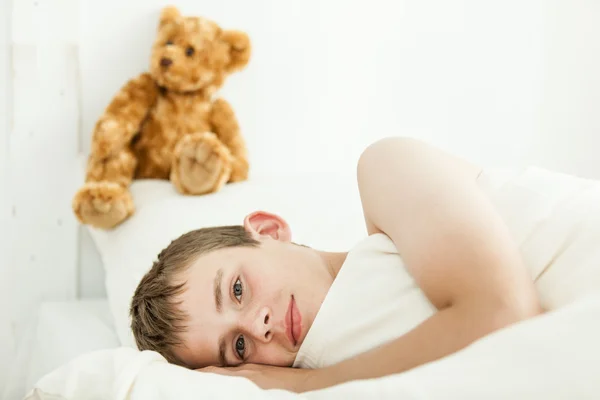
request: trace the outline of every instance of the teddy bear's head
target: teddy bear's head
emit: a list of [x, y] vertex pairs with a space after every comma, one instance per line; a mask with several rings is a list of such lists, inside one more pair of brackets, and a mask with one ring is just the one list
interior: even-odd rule
[[206, 91], [210, 94], [222, 85], [227, 75], [243, 68], [248, 63], [250, 56], [250, 41], [247, 34], [238, 31], [224, 30], [213, 21], [200, 17], [183, 17], [174, 6], [167, 6], [161, 12], [157, 36], [152, 50], [150, 72], [159, 85], [169, 90], [180, 92]]

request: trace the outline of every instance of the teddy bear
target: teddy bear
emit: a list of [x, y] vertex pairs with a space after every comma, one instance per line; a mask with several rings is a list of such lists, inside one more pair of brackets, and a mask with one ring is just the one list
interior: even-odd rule
[[84, 185], [77, 190], [72, 202], [73, 213], [81, 223], [102, 229], [113, 229], [134, 214], [135, 207], [130, 190], [131, 181], [138, 179], [156, 179], [169, 180], [177, 191], [184, 195], [202, 195], [218, 191], [227, 183], [245, 181], [248, 177], [249, 167], [247, 147], [234, 111], [229, 103], [216, 95], [228, 75], [241, 70], [249, 63], [251, 48], [249, 36], [245, 32], [223, 29], [215, 22], [203, 17], [182, 16], [175, 6], [167, 6], [161, 10], [156, 37], [152, 49], [149, 70], [128, 81], [112, 99], [94, 127], [90, 152], [87, 161]]

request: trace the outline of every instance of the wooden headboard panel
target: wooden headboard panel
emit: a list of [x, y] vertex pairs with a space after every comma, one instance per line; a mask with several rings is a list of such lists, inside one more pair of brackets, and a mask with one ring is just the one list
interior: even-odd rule
[[86, 151], [82, 144], [81, 89], [78, 36], [78, 0], [59, 1], [5, 1], [0, 3], [0, 41], [2, 48], [0, 59], [0, 172], [2, 216], [2, 255], [0, 266], [0, 359], [5, 360], [0, 366], [0, 394], [14, 351], [14, 346], [28, 324], [33, 321], [39, 302], [47, 300], [68, 300], [83, 297], [100, 297], [104, 295], [100, 260], [88, 236], [76, 221], [71, 210], [71, 198], [83, 179], [81, 157]]

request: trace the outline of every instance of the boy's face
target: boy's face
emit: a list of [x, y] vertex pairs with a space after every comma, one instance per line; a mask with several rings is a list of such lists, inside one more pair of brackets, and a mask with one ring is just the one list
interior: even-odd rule
[[183, 334], [184, 345], [175, 349], [176, 355], [190, 367], [197, 368], [208, 366], [234, 366], [243, 363], [265, 364], [279, 366], [291, 366], [302, 343], [313, 322], [334, 278], [328, 270], [322, 257], [317, 251], [290, 243], [290, 231], [284, 221], [275, 216], [264, 213], [255, 213], [245, 219], [245, 227], [262, 243], [257, 247], [240, 247], [220, 249], [200, 256], [180, 278], [186, 282], [186, 289], [181, 296], [181, 308], [189, 317], [186, 330]]

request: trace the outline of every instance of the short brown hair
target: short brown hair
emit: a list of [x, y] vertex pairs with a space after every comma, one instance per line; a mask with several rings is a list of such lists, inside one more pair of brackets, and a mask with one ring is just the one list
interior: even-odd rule
[[176, 299], [177, 295], [183, 292], [185, 283], [175, 284], [176, 276], [187, 269], [199, 256], [218, 249], [243, 246], [248, 247], [256, 247], [259, 243], [242, 226], [234, 225], [230, 226], [209, 227], [194, 230], [182, 235], [170, 243], [158, 256], [158, 260], [154, 262], [152, 267], [141, 280], [136, 289], [130, 307], [131, 327], [138, 349], [156, 351], [166, 358], [169, 363], [185, 366], [174, 354], [173, 347], [182, 343], [180, 336], [185, 329], [185, 322], [188, 316], [179, 308]]

